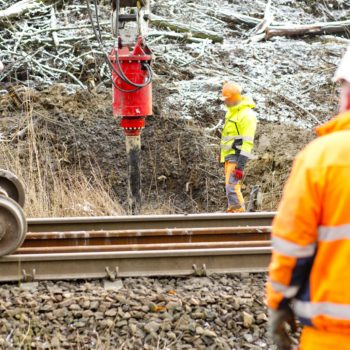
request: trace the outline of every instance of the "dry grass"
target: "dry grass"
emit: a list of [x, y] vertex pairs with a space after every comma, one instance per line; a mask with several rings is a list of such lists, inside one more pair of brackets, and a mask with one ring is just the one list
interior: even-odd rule
[[[50, 145], [49, 138], [44, 136], [50, 131], [40, 129], [40, 136], [36, 131], [36, 127], [32, 117], [32, 106], [30, 102], [30, 95], [24, 105], [23, 116], [17, 132], [12, 139], [0, 143], [0, 167], [12, 171], [25, 183], [26, 198], [25, 211], [28, 217], [67, 216], [117, 215], [125, 214], [116, 196], [112, 193], [110, 184], [105, 181], [102, 175], [95, 166], [91, 166], [91, 174], [83, 173], [79, 166], [70, 164], [64, 151], [58, 151]], [[24, 136], [25, 142], [17, 140], [18, 135]]]

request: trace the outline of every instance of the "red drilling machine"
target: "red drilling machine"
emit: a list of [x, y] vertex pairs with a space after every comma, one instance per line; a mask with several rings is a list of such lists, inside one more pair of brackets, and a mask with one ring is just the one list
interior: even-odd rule
[[[128, 200], [129, 214], [139, 214], [141, 207], [141, 176], [140, 167], [141, 133], [145, 125], [145, 117], [152, 115], [152, 71], [151, 67], [152, 53], [145, 42], [145, 36], [147, 32], [150, 13], [149, 0], [112, 0], [112, 31], [115, 38], [115, 44], [110, 54], [104, 56], [111, 71], [113, 90], [113, 116], [120, 118], [120, 125], [124, 130], [128, 163]], [[95, 9], [96, 21], [95, 27], [90, 6], [90, 0], [86, 0], [89, 15], [96, 38], [103, 52], [103, 42], [98, 19], [97, 0], [93, 0]]]
[[141, 207], [141, 171], [140, 167], [141, 135], [142, 130], [145, 126], [145, 117], [152, 115], [152, 71], [151, 67], [152, 53], [145, 42], [144, 36], [146, 35], [150, 13], [149, 4], [149, 0], [112, 0], [113, 15], [112, 18], [112, 29], [114, 34], [117, 39], [117, 45], [113, 49], [109, 57], [112, 67], [113, 93], [113, 115], [120, 118], [120, 126], [124, 129], [127, 156], [128, 158], [128, 201], [129, 213], [134, 214], [139, 214]]
[[152, 54], [145, 41], [144, 36], [148, 28], [149, 14], [149, 0], [112, 0], [112, 7], [113, 11], [112, 20], [112, 27], [114, 35], [117, 39], [117, 45], [113, 49], [109, 57], [112, 67], [113, 93], [113, 115], [120, 118], [120, 125], [124, 131], [126, 142], [126, 148], [128, 160], [128, 196], [129, 212], [133, 214], [139, 214], [141, 206], [141, 179], [140, 164], [141, 134], [142, 130], [145, 126], [145, 117], [152, 115], [152, 71], [151, 66]]

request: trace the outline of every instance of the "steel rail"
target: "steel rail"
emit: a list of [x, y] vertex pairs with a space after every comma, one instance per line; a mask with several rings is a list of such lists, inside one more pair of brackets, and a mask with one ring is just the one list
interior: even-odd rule
[[227, 214], [218, 213], [208, 214], [172, 215], [136, 216], [98, 217], [83, 217], [61, 218], [36, 218], [28, 219], [28, 232], [47, 232], [84, 231], [103, 230], [107, 231], [120, 230], [153, 229], [184, 228], [199, 228], [222, 227], [245, 226], [270, 226], [275, 215], [275, 212], [261, 212], [257, 213], [249, 213]]
[[201, 249], [193, 249], [158, 251], [116, 252], [60, 254], [41, 254], [13, 255], [0, 258], [1, 271], [0, 276], [0, 281], [47, 280], [72, 279], [106, 278], [145, 276], [178, 276], [196, 274], [247, 272], [259, 272], [266, 271], [270, 259], [271, 247], [255, 247], [241, 248]]
[[207, 273], [227, 273], [241, 271], [265, 271], [270, 259], [270, 228], [275, 213], [215, 214], [139, 216], [31, 219], [28, 220], [28, 234], [24, 243], [14, 254], [0, 258], [0, 281], [58, 279], [74, 279], [125, 276], [166, 276]]
[[259, 226], [247, 227], [223, 227], [180, 229], [176, 228], [172, 229], [125, 230], [115, 231], [78, 231], [56, 232], [28, 232], [25, 240], [21, 247], [16, 253], [20, 253], [26, 250], [23, 248], [33, 247], [37, 248], [41, 247], [45, 248], [54, 247], [71, 246], [75, 247], [79, 246], [88, 247], [86, 246], [123, 245], [128, 245], [147, 244], [151, 245], [169, 243], [188, 243], [211, 242], [234, 241], [268, 240], [270, 237], [271, 227]]

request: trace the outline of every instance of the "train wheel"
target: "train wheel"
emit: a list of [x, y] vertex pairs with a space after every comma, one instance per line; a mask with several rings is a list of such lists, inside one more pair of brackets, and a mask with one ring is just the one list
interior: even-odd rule
[[24, 184], [11, 172], [6, 170], [0, 169], [0, 194], [5, 195], [3, 196], [9, 197], [15, 201], [22, 207], [24, 206], [25, 198]]
[[0, 196], [0, 257], [6, 255], [13, 253], [23, 242], [27, 231], [27, 224], [25, 216], [23, 211], [19, 204], [12, 199], [4, 196]]

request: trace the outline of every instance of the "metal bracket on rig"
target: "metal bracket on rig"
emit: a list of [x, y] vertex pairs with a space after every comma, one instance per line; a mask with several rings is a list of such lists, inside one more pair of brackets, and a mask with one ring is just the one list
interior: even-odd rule
[[[145, 117], [152, 115], [152, 71], [151, 67], [152, 53], [146, 44], [142, 35], [145, 27], [147, 27], [149, 17], [148, 13], [149, 5], [149, 0], [113, 0], [112, 4], [113, 10], [112, 22], [113, 28], [113, 32], [117, 38], [117, 45], [111, 52], [109, 58], [112, 65], [113, 97], [113, 115], [120, 118], [120, 125], [124, 131], [126, 142], [126, 149], [128, 160], [128, 200], [129, 212], [132, 214], [139, 214], [141, 207], [141, 169], [140, 171], [141, 134], [142, 130], [145, 126]], [[130, 29], [127, 36], [122, 34], [126, 22], [134, 22], [138, 25], [135, 28], [135, 37], [136, 43], [130, 43]], [[123, 7], [136, 7], [127, 13]]]

